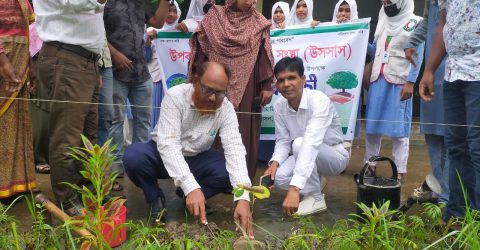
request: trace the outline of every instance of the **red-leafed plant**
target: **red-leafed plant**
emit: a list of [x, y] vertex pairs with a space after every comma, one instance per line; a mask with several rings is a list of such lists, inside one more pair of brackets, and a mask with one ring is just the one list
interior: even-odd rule
[[91, 186], [90, 188], [69, 183], [64, 183], [80, 193], [83, 206], [82, 212], [82, 216], [73, 217], [71, 221], [67, 222], [70, 226], [89, 230], [94, 237], [86, 238], [80, 249], [88, 249], [93, 245], [97, 249], [110, 249], [109, 243], [102, 233], [102, 229], [106, 226], [113, 228], [113, 232], [112, 237], [116, 237], [121, 229], [124, 225], [114, 225], [114, 218], [118, 213], [126, 200], [118, 197], [111, 197], [103, 204], [108, 196], [118, 174], [109, 170], [115, 157], [112, 152], [117, 146], [110, 146], [112, 140], [108, 140], [101, 148], [99, 145], [93, 145], [86, 137], [81, 135], [84, 147], [80, 147], [68, 148], [72, 151], [71, 156], [82, 163], [84, 168], [79, 172], [83, 177], [90, 182]]

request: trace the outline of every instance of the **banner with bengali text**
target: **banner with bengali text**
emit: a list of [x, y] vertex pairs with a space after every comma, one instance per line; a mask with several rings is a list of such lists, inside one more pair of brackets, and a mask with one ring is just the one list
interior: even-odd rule
[[[281, 30], [272, 30], [271, 37], [273, 54], [276, 62], [287, 56], [297, 56], [303, 59], [305, 68], [306, 82], [305, 88], [320, 90], [330, 97], [335, 106], [340, 117], [345, 140], [353, 140], [360, 97], [361, 87], [369, 34], [369, 25], [370, 19], [361, 19], [347, 24], [336, 24], [330, 23], [322, 24], [314, 28], [308, 27], [298, 27]], [[189, 40], [191, 33], [185, 34], [178, 32], [157, 32], [156, 49], [159, 62], [162, 66], [164, 87], [168, 88], [186, 82], [187, 76], [188, 61], [190, 57]], [[262, 117], [261, 140], [275, 140], [275, 132], [273, 114], [273, 104], [280, 94], [275, 90], [271, 103], [264, 108]]]

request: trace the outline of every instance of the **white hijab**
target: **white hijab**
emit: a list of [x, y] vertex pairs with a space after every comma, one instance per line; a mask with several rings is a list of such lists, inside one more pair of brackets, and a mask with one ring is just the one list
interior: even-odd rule
[[176, 21], [171, 24], [167, 24], [165, 21], [164, 27], [163, 25], [162, 30], [170, 29], [175, 28], [176, 24], [177, 25], [181, 15], [181, 10], [176, 0], [173, 1], [173, 2], [176, 8], [177, 14], [178, 17]]
[[414, 0], [391, 0], [392, 3], [397, 5], [400, 10], [399, 14], [393, 17], [388, 17], [385, 13], [383, 5], [382, 6], [379, 13], [379, 17], [377, 27], [375, 32], [374, 41], [376, 41], [385, 31], [389, 35], [393, 36], [398, 35], [409, 20], [415, 17], [414, 12], [413, 14], [414, 8]]
[[310, 25], [310, 24], [313, 20], [313, 0], [304, 0], [307, 6], [308, 12], [307, 16], [304, 20], [300, 20], [296, 15], [296, 10], [298, 3], [301, 0], [295, 0], [294, 4], [293, 4], [289, 14], [289, 17], [287, 22], [287, 26], [294, 25], [303, 25], [307, 24]]
[[274, 15], [277, 8], [280, 7], [282, 10], [285, 16], [285, 23], [287, 23], [289, 16], [289, 4], [285, 2], [281, 1], [277, 2], [273, 5], [272, 10], [271, 20], [273, 28], [277, 28], [277, 26], [273, 18]]
[[204, 5], [209, 1], [207, 0], [191, 0], [188, 12], [187, 11], [186, 19], [193, 19], [197, 21], [201, 21], [203, 18], [205, 14], [203, 10]]
[[357, 4], [355, 0], [339, 0], [336, 5], [334, 11], [332, 22], [337, 22], [337, 18], [338, 10], [340, 6], [343, 2], [347, 2], [348, 6], [349, 5], [351, 13], [350, 20], [354, 20], [359, 18], [358, 15]]

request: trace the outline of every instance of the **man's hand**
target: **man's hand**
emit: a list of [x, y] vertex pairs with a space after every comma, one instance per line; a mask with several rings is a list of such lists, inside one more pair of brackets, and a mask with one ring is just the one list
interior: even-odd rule
[[261, 106], [265, 106], [270, 103], [270, 102], [272, 98], [273, 92], [269, 90], [262, 90], [260, 94], [261, 100]]
[[183, 22], [179, 23], [174, 27], [178, 30], [184, 33], [188, 33], [189, 31], [187, 25]]
[[238, 200], [237, 203], [234, 213], [234, 219], [236, 223], [242, 227], [243, 231], [247, 234], [250, 239], [254, 239], [254, 234], [252, 220], [252, 216], [249, 202], [245, 200]]
[[129, 59], [122, 53], [118, 51], [115, 53], [111, 53], [112, 59], [113, 64], [118, 68], [122, 70], [129, 70], [129, 71], [133, 70], [133, 62]]
[[431, 101], [434, 96], [434, 81], [435, 79], [434, 72], [429, 71], [425, 71], [419, 85], [419, 93], [421, 97], [424, 101]]
[[272, 161], [270, 165], [266, 170], [263, 175], [264, 176], [271, 176], [271, 179], [274, 180], [275, 178], [276, 172], [279, 165], [280, 164], [276, 161]]
[[190, 214], [194, 216], [195, 218], [199, 219], [202, 224], [205, 224], [207, 221], [205, 209], [205, 198], [203, 193], [200, 189], [196, 189], [192, 191], [186, 196], [186, 206]]
[[289, 217], [293, 215], [298, 209], [300, 201], [300, 190], [299, 188], [294, 186], [290, 186], [287, 194], [282, 205], [283, 207], [284, 214]]
[[416, 62], [418, 55], [415, 47], [411, 48], [408, 48], [404, 50], [405, 54], [407, 60], [416, 67], [417, 67]]
[[402, 92], [401, 90], [400, 97], [401, 101], [404, 101], [412, 97], [414, 89], [414, 83], [409, 82], [405, 82], [403, 87]]
[[20, 79], [15, 72], [15, 71], [8, 58], [5, 54], [6, 53], [0, 53], [0, 77], [4, 79], [5, 86], [4, 86], [7, 91], [11, 93], [19, 91], [22, 87], [22, 84]]

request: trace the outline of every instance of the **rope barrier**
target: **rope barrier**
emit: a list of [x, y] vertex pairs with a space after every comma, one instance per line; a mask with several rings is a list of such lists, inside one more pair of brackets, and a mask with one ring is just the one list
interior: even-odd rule
[[[100, 105], [107, 106], [124, 107], [145, 108], [149, 108], [162, 109], [162, 107], [155, 107], [150, 105], [144, 106], [146, 105], [109, 104], [103, 103], [85, 102], [75, 101], [50, 100], [46, 99], [28, 98], [13, 98], [14, 100], [25, 101], [53, 102], [60, 103], [82, 104], [85, 105]], [[416, 125], [429, 125], [448, 126], [463, 127], [476, 128], [480, 128], [480, 125], [459, 124], [441, 123], [422, 122], [416, 121], [407, 122], [405, 121], [381, 120], [368, 119], [360, 118], [353, 119], [347, 119], [350, 120], [377, 122], [400, 123], [410, 123]], [[259, 112], [244, 112], [236, 111], [236, 114], [257, 115], [263, 115]], [[213, 110], [201, 110], [193, 108], [189, 110], [210, 111], [215, 111]], [[284, 116], [294, 116], [296, 115], [281, 114], [279, 115]], [[11, 99], [6, 97], [0, 97], [0, 100], [5, 99]]]

